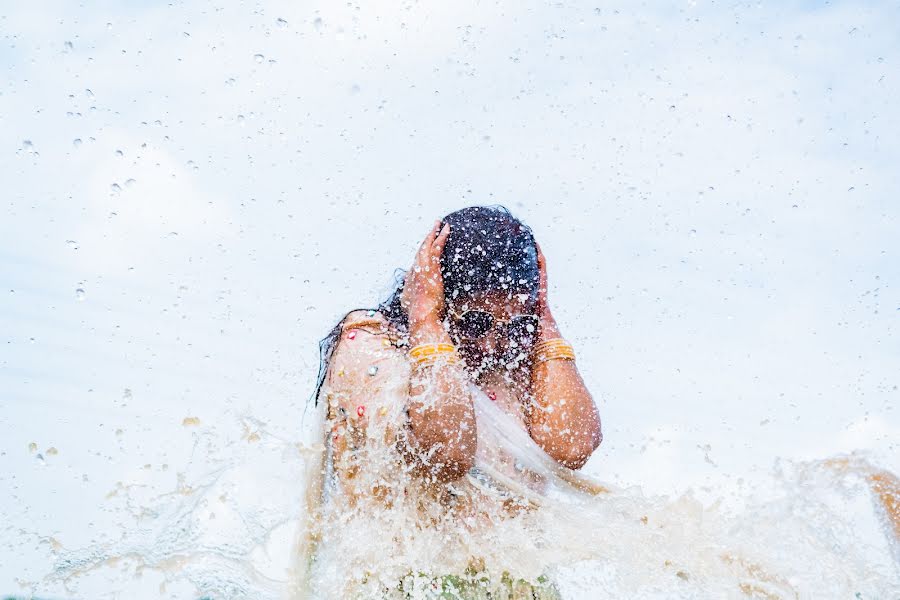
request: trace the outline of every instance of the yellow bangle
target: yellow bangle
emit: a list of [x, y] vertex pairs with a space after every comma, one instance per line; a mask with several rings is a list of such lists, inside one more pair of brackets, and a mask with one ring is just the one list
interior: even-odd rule
[[409, 350], [408, 354], [413, 361], [418, 365], [429, 366], [433, 365], [440, 360], [444, 360], [449, 364], [457, 364], [460, 359], [456, 348], [453, 344], [443, 343], [427, 343], [415, 346]]
[[448, 364], [458, 364], [460, 360], [459, 356], [455, 353], [442, 353], [414, 359], [414, 364], [421, 366], [432, 366], [439, 362], [445, 361]]
[[561, 352], [555, 353], [549, 353], [542, 353], [536, 356], [535, 361], [537, 363], [545, 362], [551, 360], [556, 359], [575, 360], [574, 354]]
[[548, 360], [556, 359], [575, 360], [574, 347], [562, 338], [554, 338], [540, 342], [534, 346], [533, 353], [535, 362], [544, 362]]
[[442, 353], [454, 352], [456, 348], [453, 344], [443, 343], [425, 343], [412, 347], [408, 352], [409, 356], [414, 358]]
[[534, 350], [537, 351], [550, 348], [557, 347], [567, 347], [571, 348], [571, 344], [570, 344], [563, 338], [553, 338], [544, 340], [534, 345]]

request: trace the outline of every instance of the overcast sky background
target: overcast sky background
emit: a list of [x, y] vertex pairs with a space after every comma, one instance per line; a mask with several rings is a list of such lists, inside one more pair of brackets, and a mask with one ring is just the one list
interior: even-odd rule
[[0, 212], [0, 468], [0, 522], [7, 541], [0, 553], [0, 593], [46, 572], [46, 536], [76, 548], [116, 525], [103, 504], [118, 482], [140, 482], [170, 491], [198, 436], [182, 419], [195, 416], [218, 448], [240, 434], [237, 415], [251, 414], [286, 439], [300, 439], [300, 420], [318, 374], [318, 341], [348, 309], [377, 305], [390, 291], [394, 268], [407, 268], [432, 221], [463, 206], [501, 203], [532, 227], [547, 258], [551, 306], [600, 408], [606, 440], [585, 469], [612, 483], [670, 495], [691, 489], [703, 498], [742, 494], [770, 472], [776, 458], [806, 460], [859, 450], [881, 465], [900, 471], [900, 170], [900, 5], [894, 2], [634, 3], [461, 2], [15, 2], [0, 8], [0, 178], [5, 186]]

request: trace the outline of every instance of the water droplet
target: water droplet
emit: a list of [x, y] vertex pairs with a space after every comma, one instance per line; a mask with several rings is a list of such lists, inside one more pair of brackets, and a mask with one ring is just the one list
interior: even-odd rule
[[254, 61], [259, 64], [260, 63], [264, 62], [265, 58], [266, 57], [262, 54], [255, 54], [254, 57]]
[[27, 152], [30, 154], [34, 154], [34, 148], [33, 144], [31, 140], [23, 140], [22, 144], [22, 148]]
[[66, 240], [66, 244], [71, 248], [76, 251], [79, 247], [77, 241], [73, 240]]
[[37, 450], [37, 445], [35, 442], [31, 442], [28, 446], [29, 452], [33, 453], [34, 452]]
[[73, 146], [77, 148], [81, 146], [82, 144], [82, 140], [79, 138], [77, 138], [73, 140]]
[[137, 183], [135, 179], [131, 178], [130, 178], [125, 181], [125, 184], [126, 188], [132, 188]]
[[74, 47], [72, 42], [68, 40], [64, 42], [64, 47], [66, 51], [72, 51]]
[[321, 17], [317, 17], [313, 22], [313, 26], [317, 31], [321, 31], [321, 30], [323, 26], [323, 21]]
[[75, 290], [76, 300], [80, 302], [85, 300], [86, 293], [85, 295], [85, 290], [81, 288], [78, 288]]
[[121, 187], [118, 183], [115, 183], [111, 184], [110, 188], [113, 194], [119, 194], [121, 191]]
[[377, 374], [378, 370], [378, 366], [373, 365], [368, 368], [367, 373], [370, 376], [374, 376]]
[[286, 20], [282, 18], [278, 18], [276, 21], [276, 24], [278, 28], [283, 29], [287, 28], [288, 24]]
[[89, 99], [93, 99], [95, 98], [95, 94], [93, 93], [91, 89], [85, 89], [85, 94]]
[[122, 150], [118, 149], [115, 151], [115, 155], [118, 157], [122, 157], [124, 156], [124, 152]]

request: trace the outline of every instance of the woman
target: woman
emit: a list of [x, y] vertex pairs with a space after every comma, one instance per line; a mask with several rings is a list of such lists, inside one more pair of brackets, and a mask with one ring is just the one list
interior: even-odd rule
[[[413, 264], [390, 299], [376, 309], [350, 311], [320, 345], [323, 357], [315, 399], [327, 401], [324, 479], [319, 486], [328, 502], [312, 508], [318, 522], [320, 588], [342, 578], [344, 585], [327, 593], [358, 597], [418, 597], [439, 591], [451, 597], [558, 597], [538, 565], [518, 555], [539, 537], [540, 526], [530, 517], [547, 482], [547, 472], [565, 472], [582, 467], [602, 440], [598, 410], [578, 371], [571, 346], [562, 338], [547, 301], [546, 261], [530, 230], [501, 206], [463, 208], [436, 222], [419, 248]], [[497, 543], [502, 529], [505, 543]]]

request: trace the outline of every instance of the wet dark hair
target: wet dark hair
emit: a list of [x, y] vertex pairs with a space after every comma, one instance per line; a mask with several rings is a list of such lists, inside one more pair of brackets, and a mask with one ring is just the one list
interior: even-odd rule
[[[441, 226], [449, 222], [451, 229], [442, 251], [441, 268], [446, 299], [457, 304], [476, 294], [504, 291], [513, 294], [528, 294], [526, 305], [533, 308], [538, 296], [539, 276], [535, 239], [530, 228], [514, 216], [502, 205], [465, 207], [442, 218]], [[380, 312], [401, 333], [408, 333], [408, 313], [400, 304], [407, 270], [399, 268], [394, 271], [394, 289], [388, 298], [374, 308], [353, 309]], [[316, 387], [311, 398], [316, 405], [327, 371], [328, 365], [341, 332], [341, 324], [350, 310], [319, 343], [320, 361]]]

